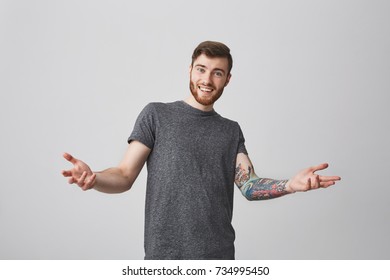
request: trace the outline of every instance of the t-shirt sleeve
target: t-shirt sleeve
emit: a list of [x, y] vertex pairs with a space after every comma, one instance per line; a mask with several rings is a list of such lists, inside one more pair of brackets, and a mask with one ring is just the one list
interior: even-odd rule
[[237, 154], [239, 153], [243, 153], [247, 155], [248, 155], [248, 153], [245, 146], [245, 139], [242, 131], [239, 125], [238, 124], [239, 130], [239, 140], [238, 145]]
[[127, 141], [129, 143], [134, 140], [138, 141], [142, 143], [151, 149], [153, 148], [155, 141], [156, 124], [155, 119], [156, 119], [155, 110], [152, 104], [148, 104], [141, 112], [137, 118], [132, 132]]

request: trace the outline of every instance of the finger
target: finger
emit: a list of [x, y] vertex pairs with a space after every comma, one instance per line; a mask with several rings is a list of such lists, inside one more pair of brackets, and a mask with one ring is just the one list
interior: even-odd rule
[[315, 188], [320, 188], [320, 181], [319, 176], [318, 174], [315, 178]]
[[81, 189], [86, 190], [87, 190], [93, 187], [93, 185], [95, 182], [96, 175], [95, 173], [90, 176], [90, 177], [85, 183], [84, 187]]
[[91, 188], [93, 184], [96, 177], [96, 174], [95, 173], [91, 175], [85, 182], [85, 186], [87, 189]]
[[69, 184], [74, 184], [76, 181], [72, 176], [68, 181]]
[[73, 164], [75, 164], [77, 161], [77, 159], [73, 157], [73, 156], [68, 153], [64, 153], [63, 156], [65, 159]]
[[322, 164], [311, 167], [311, 169], [313, 173], [317, 171], [326, 169], [329, 165], [327, 164], [329, 163], [322, 163]]
[[306, 183], [306, 190], [304, 191], [307, 191], [311, 189], [311, 180], [309, 177]]
[[334, 181], [330, 181], [330, 182], [321, 183], [321, 187], [324, 188], [330, 187], [331, 186], [335, 184], [335, 182]]
[[68, 177], [72, 176], [72, 172], [69, 170], [64, 170], [63, 169], [62, 174], [64, 177]]
[[84, 184], [84, 182], [87, 176], [87, 172], [85, 171], [84, 171], [81, 176], [77, 181], [77, 183], [81, 188]]
[[338, 176], [320, 176], [320, 181], [323, 182], [334, 181], [338, 181], [342, 179]]
[[313, 181], [312, 188], [313, 189], [317, 189], [318, 188], [318, 184], [317, 175], [315, 175], [315, 177], [311, 180]]

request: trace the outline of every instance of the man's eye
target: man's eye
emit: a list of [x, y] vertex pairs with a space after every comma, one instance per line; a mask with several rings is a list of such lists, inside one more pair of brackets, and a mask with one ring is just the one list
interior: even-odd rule
[[202, 68], [197, 68], [197, 71], [201, 73], [204, 73], [206, 71]]
[[219, 71], [215, 72], [215, 75], [219, 77], [222, 77], [223, 75], [223, 73]]

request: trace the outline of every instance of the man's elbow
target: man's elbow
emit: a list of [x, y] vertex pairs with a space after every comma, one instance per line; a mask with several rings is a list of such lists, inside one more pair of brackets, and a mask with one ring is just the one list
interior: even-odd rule
[[123, 189], [123, 192], [129, 191], [133, 186], [135, 181], [135, 180], [136, 179], [131, 176], [124, 176], [124, 181], [122, 189]]
[[243, 187], [240, 190], [242, 194], [248, 201], [252, 201], [255, 200], [255, 196], [254, 198], [253, 193]]

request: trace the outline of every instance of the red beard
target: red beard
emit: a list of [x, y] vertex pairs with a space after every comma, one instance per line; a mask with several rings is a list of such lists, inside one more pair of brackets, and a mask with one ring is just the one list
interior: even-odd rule
[[[191, 80], [190, 82], [190, 89], [192, 94], [198, 103], [203, 104], [201, 105], [208, 106], [214, 104], [220, 97], [222, 94], [224, 89], [223, 88], [207, 97], [201, 97], [198, 93], [198, 86], [194, 84]], [[212, 88], [215, 90], [213, 86]]]

